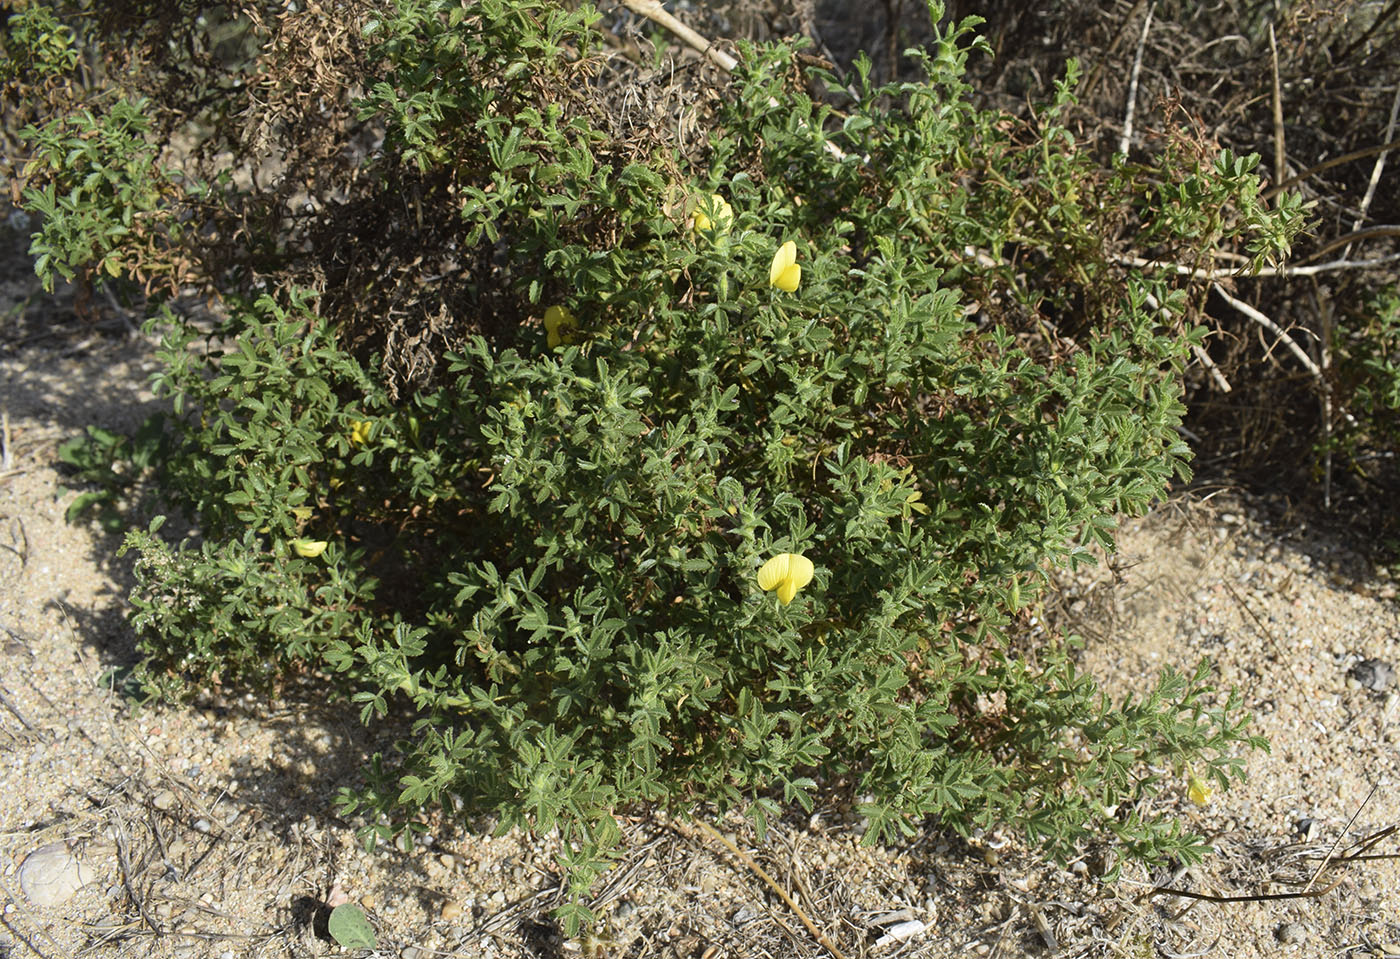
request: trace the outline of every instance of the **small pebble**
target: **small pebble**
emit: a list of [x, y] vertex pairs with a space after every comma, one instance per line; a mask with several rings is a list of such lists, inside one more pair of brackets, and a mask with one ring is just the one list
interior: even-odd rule
[[440, 913], [441, 917], [444, 921], [452, 921], [460, 917], [463, 911], [461, 905], [454, 901], [448, 901], [443, 906]]
[[96, 870], [79, 859], [63, 841], [43, 845], [26, 856], [19, 870], [20, 886], [25, 896], [38, 906], [57, 906], [67, 901], [80, 889], [97, 878]]
[[168, 811], [175, 805], [176, 798], [173, 792], [169, 789], [165, 789], [158, 793], [153, 800], [153, 804], [156, 809], [163, 811]]
[[875, 945], [878, 947], [906, 941], [924, 931], [927, 927], [923, 921], [915, 919], [895, 924], [889, 927], [884, 935], [877, 940]]
[[1394, 667], [1390, 663], [1377, 659], [1368, 659], [1355, 664], [1348, 673], [1349, 678], [1354, 681], [1362, 687], [1375, 692], [1384, 692], [1392, 685], [1395, 679]]
[[419, 947], [411, 945], [404, 948], [400, 953], [401, 959], [425, 959], [427, 954]]
[[1275, 931], [1275, 937], [1279, 943], [1286, 945], [1298, 945], [1306, 940], [1306, 929], [1301, 923], [1291, 922], [1280, 925]]

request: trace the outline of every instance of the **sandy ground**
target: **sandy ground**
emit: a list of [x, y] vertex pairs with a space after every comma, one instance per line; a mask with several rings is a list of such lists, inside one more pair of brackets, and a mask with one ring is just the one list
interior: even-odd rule
[[[350, 955], [325, 936], [326, 905], [344, 900], [362, 905], [377, 931], [380, 957], [664, 956], [694, 958], [828, 955], [820, 941], [750, 867], [693, 827], [640, 812], [628, 825], [628, 857], [598, 888], [599, 926], [588, 940], [564, 942], [547, 913], [559, 901], [551, 838], [514, 833], [492, 838], [489, 824], [426, 819], [427, 843], [414, 850], [364, 851], [332, 802], [339, 787], [356, 781], [359, 761], [394, 731], [362, 728], [355, 710], [326, 707], [308, 693], [277, 702], [211, 692], [190, 707], [136, 706], [113, 692], [114, 672], [133, 662], [132, 639], [123, 619], [128, 570], [112, 556], [118, 540], [91, 525], [68, 526], [55, 446], [89, 423], [128, 428], [149, 411], [150, 344], [115, 321], [85, 326], [21, 277], [0, 290], [10, 308], [0, 331], [0, 403], [8, 417], [0, 502], [0, 957], [258, 957]], [[1274, 751], [1249, 757], [1250, 782], [1198, 808], [1173, 794], [1148, 811], [1175, 811], [1218, 850], [1205, 864], [1175, 873], [1128, 864], [1114, 883], [1101, 879], [1114, 854], [1096, 848], [1062, 869], [995, 833], [968, 843], [932, 831], [893, 849], [861, 849], [858, 824], [838, 805], [777, 825], [762, 844], [737, 820], [722, 827], [845, 956], [1400, 956], [1400, 912], [1399, 835], [1357, 844], [1400, 823], [1396, 771], [1400, 721], [1394, 680], [1354, 672], [1362, 660], [1400, 661], [1400, 614], [1393, 585], [1346, 547], [1295, 526], [1270, 526], [1242, 495], [1182, 498], [1123, 528], [1120, 553], [1102, 567], [1068, 578], [1055, 598], [1059, 620], [1086, 637], [1084, 664], [1116, 697], [1142, 691], [1157, 668], [1212, 658], [1221, 683], [1239, 686]], [[33, 851], [56, 842], [85, 863], [87, 884], [62, 904], [42, 906], [21, 893], [20, 866]], [[1213, 896], [1323, 894], [1252, 902], [1212, 902], [1145, 893], [1157, 884]], [[910, 937], [879, 944], [895, 928]]]

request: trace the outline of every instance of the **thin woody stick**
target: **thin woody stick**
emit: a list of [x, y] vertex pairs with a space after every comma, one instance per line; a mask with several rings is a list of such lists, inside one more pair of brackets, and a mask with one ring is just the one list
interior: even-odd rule
[[1115, 256], [1114, 261], [1127, 266], [1161, 266], [1172, 270], [1179, 275], [1192, 277], [1196, 279], [1215, 280], [1221, 278], [1241, 278], [1284, 276], [1308, 276], [1348, 269], [1368, 269], [1400, 259], [1400, 254], [1363, 260], [1337, 260], [1305, 266], [1272, 268], [1261, 268], [1258, 272], [1218, 271], [1189, 267], [1184, 265], [1167, 263], [1142, 257]]
[[1131, 140], [1140, 73], [1145, 46], [1152, 22], [1156, 2], [1149, 5], [1139, 40], [1130, 77], [1123, 131], [1119, 144], [1119, 153], [1127, 154]]
[[[1378, 185], [1389, 151], [1384, 149], [1377, 156], [1360, 209], [1359, 214], [1352, 228], [1353, 233], [1357, 232], [1364, 222]], [[1397, 84], [1391, 107], [1385, 138], [1388, 143], [1393, 139], [1397, 121], [1397, 116], [1400, 112], [1400, 84]], [[1350, 244], [1346, 250], [1350, 253]]]
[[1326, 390], [1326, 383], [1323, 372], [1307, 353], [1274, 321], [1249, 304], [1231, 295], [1218, 283], [1212, 282], [1212, 289], [1238, 311], [1275, 335], [1299, 360], [1311, 374], [1321, 382]]
[[[726, 73], [732, 73], [738, 66], [737, 60], [719, 49], [697, 32], [684, 24], [663, 8], [659, 0], [620, 0], [623, 6], [640, 16], [651, 20], [677, 36], [693, 49], [699, 52]], [[845, 159], [846, 155], [836, 144], [824, 139], [824, 148], [838, 160]], [[769, 98], [770, 105], [776, 105], [776, 99]]]
[[772, 891], [779, 896], [823, 947], [836, 959], [845, 959], [844, 955], [815, 924], [800, 907], [774, 879], [751, 858], [714, 827], [704, 820], [697, 817], [691, 821], [710, 837], [718, 841], [731, 853], [763, 880]]
[[1274, 27], [1271, 21], [1269, 28], [1269, 36], [1272, 65], [1272, 108], [1275, 156], [1274, 157], [1274, 183], [1280, 183], [1284, 181], [1286, 169], [1285, 139], [1281, 97], [1281, 86], [1278, 61], [1278, 54]]
[[678, 20], [670, 13], [664, 9], [658, 0], [621, 0], [622, 4], [634, 13], [649, 19], [673, 33], [688, 45], [708, 58], [718, 67], [727, 73], [732, 73], [738, 65], [737, 60], [720, 50], [698, 33]]
[[1337, 166], [1389, 150], [1400, 145], [1400, 141], [1392, 140], [1381, 144], [1359, 149], [1316, 165], [1264, 191], [1261, 195], [1261, 199], [1268, 200], [1284, 190], [1288, 189], [1317, 174]]

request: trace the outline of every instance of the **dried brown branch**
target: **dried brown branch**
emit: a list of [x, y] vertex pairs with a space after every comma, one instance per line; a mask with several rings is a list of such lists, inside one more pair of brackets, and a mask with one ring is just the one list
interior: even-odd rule
[[1136, 51], [1130, 77], [1123, 129], [1119, 144], [1119, 153], [1126, 154], [1130, 146], [1143, 56], [1152, 22], [1155, 9], [1155, 2], [1149, 4]]
[[[715, 47], [714, 43], [684, 24], [663, 8], [659, 0], [619, 0], [625, 7], [638, 15], [651, 20], [677, 36], [693, 49], [698, 51], [726, 73], [732, 73], [738, 66], [737, 60]], [[825, 149], [838, 160], [845, 158], [846, 154], [834, 142], [823, 140]], [[776, 105], [776, 100], [770, 99], [770, 105]]]
[[1231, 306], [1251, 320], [1275, 335], [1318, 381], [1326, 388], [1326, 384], [1322, 371], [1309, 355], [1290, 337], [1286, 331], [1266, 315], [1251, 305], [1233, 296], [1218, 283], [1212, 283], [1212, 289]]
[[1381, 144], [1356, 150], [1328, 160], [1307, 169], [1265, 190], [1261, 195], [1261, 199], [1270, 200], [1279, 193], [1332, 168], [1388, 151], [1400, 145], [1400, 141], [1389, 140]]
[[844, 955], [815, 924], [806, 913], [768, 873], [734, 843], [708, 823], [697, 818], [692, 821], [707, 835], [721, 844], [757, 876], [782, 900], [823, 947], [836, 959], [845, 959]]
[[1274, 26], [1271, 22], [1269, 28], [1269, 38], [1271, 57], [1271, 76], [1272, 80], [1271, 101], [1273, 125], [1274, 153], [1274, 183], [1284, 182], [1286, 170], [1286, 161], [1285, 138], [1282, 107], [1278, 52]]

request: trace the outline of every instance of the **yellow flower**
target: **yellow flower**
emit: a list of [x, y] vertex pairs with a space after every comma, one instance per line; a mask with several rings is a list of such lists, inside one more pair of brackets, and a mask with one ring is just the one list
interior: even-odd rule
[[1197, 805], [1204, 806], [1208, 804], [1214, 793], [1213, 787], [1193, 773], [1188, 773], [1188, 798]]
[[366, 445], [369, 441], [372, 429], [372, 421], [364, 420], [352, 420], [351, 423], [350, 441], [352, 445]]
[[800, 554], [782, 553], [768, 560], [758, 572], [758, 585], [765, 591], [776, 590], [779, 600], [785, 605], [790, 603], [798, 590], [807, 585], [813, 579], [814, 567], [810, 560]]
[[694, 230], [698, 235], [711, 234], [720, 235], [728, 232], [733, 222], [733, 213], [730, 205], [721, 195], [715, 194], [702, 201], [694, 216]]
[[314, 558], [321, 555], [327, 549], [328, 541], [317, 541], [299, 538], [291, 541], [291, 546], [298, 555], [305, 558]]
[[576, 318], [566, 307], [558, 306], [551, 306], [545, 311], [544, 322], [547, 333], [547, 344], [551, 349], [559, 346], [576, 342], [577, 324]]
[[796, 247], [794, 241], [786, 241], [778, 250], [773, 258], [770, 270], [770, 284], [787, 292], [794, 292], [799, 286], [801, 275], [801, 267], [796, 262]]

